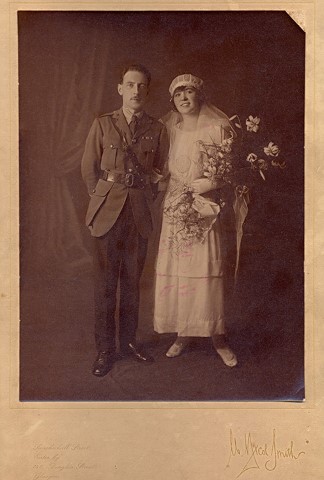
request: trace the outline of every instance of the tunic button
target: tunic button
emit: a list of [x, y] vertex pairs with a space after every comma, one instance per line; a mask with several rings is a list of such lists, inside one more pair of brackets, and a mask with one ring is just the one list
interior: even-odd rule
[[135, 138], [133, 138], [132, 141], [133, 144], [137, 143], [137, 139]]

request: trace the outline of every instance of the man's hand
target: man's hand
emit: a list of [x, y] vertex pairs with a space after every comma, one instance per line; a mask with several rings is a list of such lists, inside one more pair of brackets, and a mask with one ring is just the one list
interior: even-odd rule
[[156, 169], [153, 169], [152, 173], [151, 174], [151, 183], [155, 184], [159, 182], [163, 179], [163, 175]]
[[159, 180], [158, 187], [158, 192], [165, 192], [167, 190], [168, 182], [164, 180], [160, 181]]

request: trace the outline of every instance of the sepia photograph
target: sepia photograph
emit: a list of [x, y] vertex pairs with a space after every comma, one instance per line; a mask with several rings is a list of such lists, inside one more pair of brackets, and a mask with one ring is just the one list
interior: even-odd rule
[[18, 11], [19, 149], [19, 227], [20, 263], [19, 402], [302, 402], [308, 397], [305, 388], [304, 244], [305, 52], [306, 39], [303, 23], [285, 11], [265, 10], [251, 11]]

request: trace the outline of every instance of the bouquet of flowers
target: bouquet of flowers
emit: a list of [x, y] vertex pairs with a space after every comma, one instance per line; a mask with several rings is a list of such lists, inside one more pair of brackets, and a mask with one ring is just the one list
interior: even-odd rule
[[171, 237], [169, 238], [170, 248], [176, 248], [178, 251], [189, 246], [195, 241], [203, 242], [207, 234], [215, 220], [220, 209], [219, 205], [212, 202], [205, 201], [194, 194], [192, 188], [185, 184], [182, 191], [178, 191], [172, 198], [164, 209], [164, 212], [173, 226], [173, 231]]
[[228, 182], [231, 175], [234, 171], [233, 157], [232, 153], [233, 133], [229, 138], [223, 140], [221, 144], [217, 144], [214, 142], [207, 144], [202, 141], [198, 141], [203, 155], [203, 175], [209, 179], [214, 185], [219, 179]]
[[[230, 185], [234, 189], [236, 200], [233, 206], [237, 219], [238, 236], [242, 237], [242, 226], [248, 212], [249, 190], [253, 185], [266, 180], [267, 172], [284, 169], [287, 163], [282, 159], [279, 146], [264, 137], [259, 138], [258, 133], [260, 129], [261, 118], [251, 115], [245, 121], [246, 131], [243, 131], [239, 118], [235, 116], [230, 119], [238, 132], [237, 136], [230, 130], [228, 137], [218, 144], [211, 140], [210, 144], [199, 140], [202, 168], [202, 177], [211, 181], [211, 191], [214, 185], [222, 183]], [[217, 215], [224, 206], [224, 201], [219, 194], [214, 197], [214, 202], [208, 201], [198, 195], [186, 184], [173, 201], [168, 204], [164, 210], [174, 227], [173, 233], [170, 239], [170, 245], [185, 246], [195, 241], [203, 242]]]
[[273, 141], [259, 140], [256, 135], [260, 127], [260, 118], [250, 115], [246, 120], [246, 135], [243, 134], [241, 125], [238, 116], [232, 117], [235, 127], [240, 130], [238, 138], [234, 139], [233, 133], [219, 145], [214, 143], [208, 144], [200, 142], [203, 159], [203, 175], [208, 178], [213, 182], [221, 180], [234, 186], [247, 187], [253, 185], [257, 182], [257, 175], [258, 173], [264, 182], [266, 179], [266, 171], [273, 169], [282, 169], [286, 167], [286, 163], [280, 156], [280, 149]]

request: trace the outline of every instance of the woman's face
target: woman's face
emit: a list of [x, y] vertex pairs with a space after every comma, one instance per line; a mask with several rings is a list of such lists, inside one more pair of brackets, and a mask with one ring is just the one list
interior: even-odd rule
[[179, 87], [175, 91], [173, 99], [174, 104], [179, 113], [183, 115], [191, 115], [199, 112], [200, 106], [199, 97], [198, 93], [196, 89], [191, 87], [184, 87], [186, 88]]

